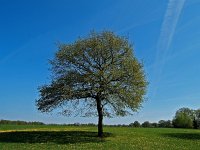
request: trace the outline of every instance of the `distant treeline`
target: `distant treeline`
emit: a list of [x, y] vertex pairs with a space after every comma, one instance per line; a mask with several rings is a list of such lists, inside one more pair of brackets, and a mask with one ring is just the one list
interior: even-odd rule
[[[128, 124], [123, 124], [109, 125], [105, 125], [103, 126], [114, 127], [142, 127], [147, 128], [145, 127], [152, 128], [150, 127], [154, 128], [152, 127], [168, 128], [172, 128], [173, 126], [171, 121], [170, 120], [164, 121], [166, 120], [161, 120], [157, 123], [151, 123], [148, 121], [146, 121], [140, 124], [138, 121], [134, 121], [134, 122], [127, 125]], [[62, 125], [73, 126], [97, 126], [97, 125], [92, 123], [84, 124], [79, 123], [75, 123], [73, 124], [64, 124]]]
[[180, 108], [180, 109], [176, 111], [174, 118], [171, 120], [161, 120], [157, 123], [151, 123], [148, 121], [146, 121], [141, 124], [137, 121], [133, 122], [134, 123], [129, 124], [129, 126], [136, 127], [153, 127], [170, 128], [187, 128], [200, 129], [200, 109], [195, 110], [188, 108]]
[[[109, 125], [105, 125], [103, 126], [112, 127], [149, 127], [147, 128], [153, 127], [151, 128], [156, 127], [172, 128], [173, 127], [172, 122], [170, 120], [164, 121], [166, 120], [161, 120], [157, 123], [151, 123], [148, 121], [146, 121], [140, 124], [138, 121], [134, 121], [133, 123], [127, 124], [121, 124]], [[62, 125], [71, 126], [97, 126], [97, 124], [89, 123], [87, 124], [76, 123], [72, 124], [64, 124]]]
[[[103, 126], [108, 126], [125, 127], [136, 127], [153, 128], [187, 128], [200, 129], [200, 109], [195, 110], [188, 108], [180, 108], [180, 109], [176, 111], [174, 118], [171, 120], [161, 120], [157, 122], [152, 122], [146, 121], [142, 123], [138, 122], [139, 121], [134, 121], [134, 122], [129, 124], [129, 125], [124, 124], [112, 125], [105, 125]], [[70, 125], [79, 126], [97, 126], [94, 124], [83, 124], [76, 123]]]
[[[105, 125], [103, 126], [118, 127], [135, 127], [154, 128], [189, 128], [200, 129], [200, 109], [195, 110], [187, 108], [180, 108], [180, 109], [176, 111], [174, 118], [171, 120], [161, 120], [157, 122], [152, 122], [146, 121], [142, 123], [135, 121], [134, 122], [129, 124], [130, 125], [125, 124], [109, 125]], [[58, 125], [71, 126], [97, 126], [97, 125], [92, 123], [84, 124], [79, 123], [67, 124], [46, 124], [42, 122], [33, 122], [19, 121], [1, 120], [0, 119], [0, 124], [19, 125], [53, 125], [60, 126]]]
[[31, 122], [22, 121], [16, 120], [18, 121], [4, 120], [0, 120], [0, 124], [9, 125], [44, 125], [44, 123], [40, 122], [35, 122], [37, 121]]

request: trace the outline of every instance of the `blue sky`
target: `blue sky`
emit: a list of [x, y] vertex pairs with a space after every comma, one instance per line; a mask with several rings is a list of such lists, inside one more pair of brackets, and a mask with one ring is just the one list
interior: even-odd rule
[[38, 86], [49, 83], [50, 74], [48, 60], [52, 58], [57, 49], [55, 42], [69, 43], [73, 42], [76, 38], [85, 36], [92, 30], [101, 31], [106, 29], [113, 31], [117, 34], [128, 36], [130, 41], [134, 46], [136, 56], [143, 62], [149, 83], [147, 95], [148, 99], [143, 103], [143, 107], [136, 113], [132, 116], [120, 118], [105, 119], [104, 124], [128, 124], [136, 120], [142, 122], [148, 120], [153, 122], [163, 119], [172, 119], [176, 110], [181, 107], [189, 107], [195, 109], [200, 108], [200, 27], [200, 0], [112, 0], [42, 0], [44, 1], [36, 0], [20, 0], [16, 1], [12, 0], [0, 0], [0, 119], [35, 121], [40, 121], [48, 123], [73, 123], [77, 122], [86, 123], [92, 122], [97, 124], [97, 118], [65, 117], [55, 113], [49, 114], [43, 114], [37, 111], [35, 105], [35, 101], [38, 97]]

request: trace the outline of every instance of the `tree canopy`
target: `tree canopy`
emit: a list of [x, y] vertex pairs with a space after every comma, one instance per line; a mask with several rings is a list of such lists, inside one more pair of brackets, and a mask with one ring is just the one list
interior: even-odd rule
[[177, 111], [173, 120], [174, 121], [172, 121], [175, 128], [193, 128], [194, 111], [194, 110], [187, 108], [181, 108], [178, 110]]
[[71, 44], [59, 44], [57, 52], [54, 59], [50, 61], [52, 68], [52, 80], [50, 84], [39, 87], [40, 97], [36, 102], [38, 109], [43, 112], [49, 112], [59, 107], [62, 109], [62, 113], [66, 115], [72, 115], [72, 114], [85, 116], [98, 115], [99, 117], [99, 124], [102, 124], [103, 116], [111, 117], [114, 116], [124, 116], [138, 110], [143, 102], [146, 91], [147, 83], [144, 71], [143, 66], [136, 58], [133, 51], [133, 47], [129, 42], [127, 38], [115, 35], [113, 32], [105, 31], [99, 33], [91, 32], [87, 38], [80, 38]]

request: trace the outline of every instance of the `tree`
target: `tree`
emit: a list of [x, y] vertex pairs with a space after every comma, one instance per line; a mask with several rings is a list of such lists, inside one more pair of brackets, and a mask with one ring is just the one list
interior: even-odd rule
[[142, 123], [142, 127], [148, 127], [146, 128], [151, 127], [152, 127], [150, 122], [148, 121], [146, 121]]
[[193, 114], [194, 116], [193, 110], [192, 110], [188, 108], [182, 108], [177, 111], [175, 116], [172, 122], [174, 127], [177, 128], [193, 128], [193, 122], [194, 118]]
[[136, 120], [133, 124], [134, 127], [140, 127], [140, 123], [137, 121]]
[[160, 120], [158, 123], [158, 127], [165, 128], [171, 128], [172, 126], [172, 122], [170, 120], [164, 121], [166, 120]]
[[155, 123], [151, 123], [151, 127], [157, 128], [158, 127], [158, 123], [154, 122]]
[[140, 123], [138, 121], [134, 121], [134, 123], [130, 123], [129, 126], [132, 127], [140, 127]]
[[193, 110], [189, 108], [183, 107], [184, 108], [179, 108], [181, 109], [177, 110], [176, 115], [178, 115], [182, 113], [186, 114], [188, 116], [192, 119], [193, 119], [195, 114], [195, 110]]
[[195, 129], [199, 129], [200, 127], [200, 109], [196, 109], [198, 110], [194, 110], [194, 115], [193, 122], [193, 126]]
[[75, 113], [75, 115], [81, 115], [85, 116], [98, 115], [98, 136], [103, 137], [103, 116], [111, 117], [114, 116], [124, 116], [130, 114], [134, 111], [137, 111], [140, 107], [145, 95], [147, 84], [142, 64], [137, 60], [133, 52], [133, 47], [129, 43], [127, 38], [121, 37], [116, 35], [112, 32], [104, 31], [105, 32], [97, 33], [93, 32], [89, 34], [89, 36], [85, 38], [80, 38], [72, 44], [59, 44], [57, 52], [54, 59], [50, 61], [52, 68], [53, 77], [50, 84], [39, 87], [40, 96], [36, 103], [38, 109], [42, 112], [49, 112], [60, 107], [63, 114], [68, 115]]

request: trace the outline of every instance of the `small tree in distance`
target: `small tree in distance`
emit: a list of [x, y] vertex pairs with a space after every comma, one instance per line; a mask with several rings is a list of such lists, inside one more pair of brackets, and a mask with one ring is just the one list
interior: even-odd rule
[[141, 126], [147, 128], [152, 127], [150, 122], [148, 121], [146, 121], [142, 123]]
[[38, 109], [42, 112], [49, 112], [57, 108], [61, 108], [64, 115], [81, 115], [85, 116], [98, 115], [98, 136], [103, 137], [103, 116], [111, 117], [112, 116], [124, 116], [130, 114], [134, 111], [137, 111], [140, 107], [146, 92], [146, 88], [147, 84], [142, 64], [137, 60], [133, 52], [133, 48], [126, 38], [115, 35], [113, 32], [103, 31], [105, 32], [97, 33], [93, 32], [87, 37], [83, 39], [79, 39], [71, 44], [63, 44], [59, 45], [59, 49], [51, 63], [53, 76], [51, 84], [39, 87], [40, 97], [36, 102]]
[[130, 127], [140, 127], [140, 123], [138, 121], [134, 121], [134, 122], [129, 124]]
[[172, 124], [171, 120], [160, 120], [158, 123], [158, 127], [163, 128], [169, 128], [173, 127]]
[[140, 127], [140, 123], [137, 121], [136, 120], [133, 124], [134, 127]]
[[151, 122], [151, 127], [156, 128], [158, 127], [158, 123], [154, 122], [152, 124]]

